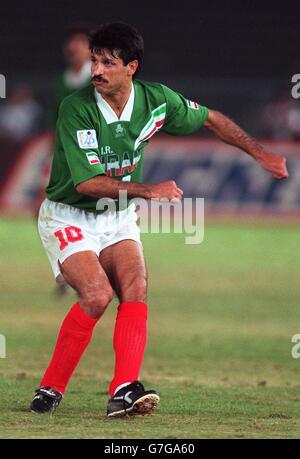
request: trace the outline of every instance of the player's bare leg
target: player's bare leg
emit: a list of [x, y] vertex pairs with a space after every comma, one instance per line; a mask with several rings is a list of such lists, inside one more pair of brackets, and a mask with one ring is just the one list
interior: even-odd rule
[[101, 266], [107, 275], [120, 301], [121, 302], [138, 301], [143, 302], [147, 302], [147, 287], [148, 275], [144, 257], [143, 250], [140, 244], [133, 240], [123, 240], [104, 249], [101, 253], [99, 259]]
[[107, 415], [111, 417], [122, 416], [129, 414], [150, 414], [159, 402], [159, 394], [153, 390], [145, 391], [144, 387], [138, 380], [146, 343], [147, 301], [147, 271], [142, 248], [140, 244], [132, 240], [123, 240], [103, 250], [100, 255], [100, 262], [107, 274], [120, 301], [114, 333], [115, 367], [114, 377], [109, 387], [110, 398], [107, 409]]
[[40, 386], [31, 405], [32, 411], [39, 412], [50, 412], [56, 409], [65, 391], [67, 385], [79, 361], [91, 339], [94, 327], [110, 302], [113, 295], [112, 289], [106, 274], [100, 265], [98, 258], [94, 252], [90, 251], [82, 251], [74, 254], [67, 258], [61, 266], [61, 271], [67, 283], [73, 287], [78, 293], [80, 299], [73, 306], [65, 318], [61, 327], [53, 355], [50, 363], [41, 382]]
[[87, 315], [96, 318], [100, 318], [104, 313], [106, 308], [111, 301], [113, 296], [113, 291], [109, 280], [106, 273], [100, 264], [97, 255], [92, 251], [84, 251], [82, 252], [76, 253], [67, 258], [61, 266], [61, 271], [66, 282], [77, 291], [79, 298], [79, 302], [81, 307]]

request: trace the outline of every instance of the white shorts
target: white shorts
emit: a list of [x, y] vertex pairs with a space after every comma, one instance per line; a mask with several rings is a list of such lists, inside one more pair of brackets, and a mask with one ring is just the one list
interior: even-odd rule
[[100, 252], [107, 247], [123, 240], [133, 240], [141, 244], [140, 237], [140, 230], [136, 223], [137, 219], [137, 215], [135, 211], [136, 206], [133, 202], [127, 209], [117, 212], [113, 212], [107, 211], [101, 214], [96, 213], [79, 209], [69, 205], [55, 202], [45, 199], [41, 206], [39, 214], [38, 225], [39, 233], [51, 265], [55, 277], [57, 281], [61, 281], [62, 277], [58, 262], [62, 263], [72, 254], [83, 251], [94, 251], [98, 257]]

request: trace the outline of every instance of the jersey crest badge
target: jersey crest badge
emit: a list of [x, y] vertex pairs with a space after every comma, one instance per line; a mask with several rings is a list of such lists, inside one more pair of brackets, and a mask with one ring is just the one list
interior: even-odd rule
[[98, 146], [97, 138], [95, 130], [80, 130], [78, 131], [77, 132], [77, 138], [80, 148], [85, 149], [97, 148]]
[[125, 134], [125, 130], [120, 123], [118, 123], [115, 130], [115, 137], [118, 138], [123, 137]]

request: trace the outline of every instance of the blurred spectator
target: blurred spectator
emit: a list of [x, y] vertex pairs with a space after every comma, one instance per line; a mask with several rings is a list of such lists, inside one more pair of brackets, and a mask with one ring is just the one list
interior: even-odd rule
[[0, 140], [5, 143], [18, 144], [22, 143], [39, 130], [42, 116], [42, 110], [39, 104], [34, 100], [31, 88], [25, 84], [21, 84], [14, 87], [9, 97], [0, 107]]
[[291, 140], [300, 138], [300, 104], [289, 96], [281, 95], [269, 102], [262, 111], [260, 119], [260, 124], [261, 134], [266, 137], [277, 140]]
[[295, 103], [294, 103], [293, 107], [289, 110], [287, 123], [293, 140], [300, 140], [300, 102], [299, 101]]
[[65, 41], [63, 45], [63, 53], [66, 65], [66, 68], [62, 75], [58, 77], [55, 83], [54, 94], [54, 105], [52, 115], [51, 123], [54, 128], [56, 122], [59, 106], [62, 100], [76, 90], [88, 84], [91, 78], [91, 68], [89, 42], [89, 35], [90, 29], [85, 26], [74, 26], [68, 29]]
[[[73, 26], [67, 30], [66, 38], [62, 46], [66, 67], [65, 71], [56, 79], [53, 96], [54, 102], [50, 116], [50, 126], [53, 136], [54, 142], [54, 130], [58, 114], [59, 107], [62, 100], [76, 90], [88, 84], [91, 79], [91, 67], [89, 42], [90, 27], [79, 25], [81, 26]], [[48, 184], [52, 158], [52, 151], [49, 151], [49, 156], [46, 158], [42, 168], [36, 202], [34, 206], [36, 216], [38, 213], [41, 202], [45, 199], [45, 188]]]

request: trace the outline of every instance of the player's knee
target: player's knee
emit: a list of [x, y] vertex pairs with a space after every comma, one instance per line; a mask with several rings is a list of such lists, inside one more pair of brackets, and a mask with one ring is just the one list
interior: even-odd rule
[[134, 278], [131, 282], [124, 286], [121, 293], [122, 297], [121, 300], [122, 302], [137, 301], [146, 302], [147, 300], [147, 280], [145, 276], [139, 275]]
[[113, 297], [113, 292], [111, 288], [107, 288], [88, 293], [84, 296], [81, 302], [83, 308], [88, 315], [95, 318], [98, 318], [102, 316]]

